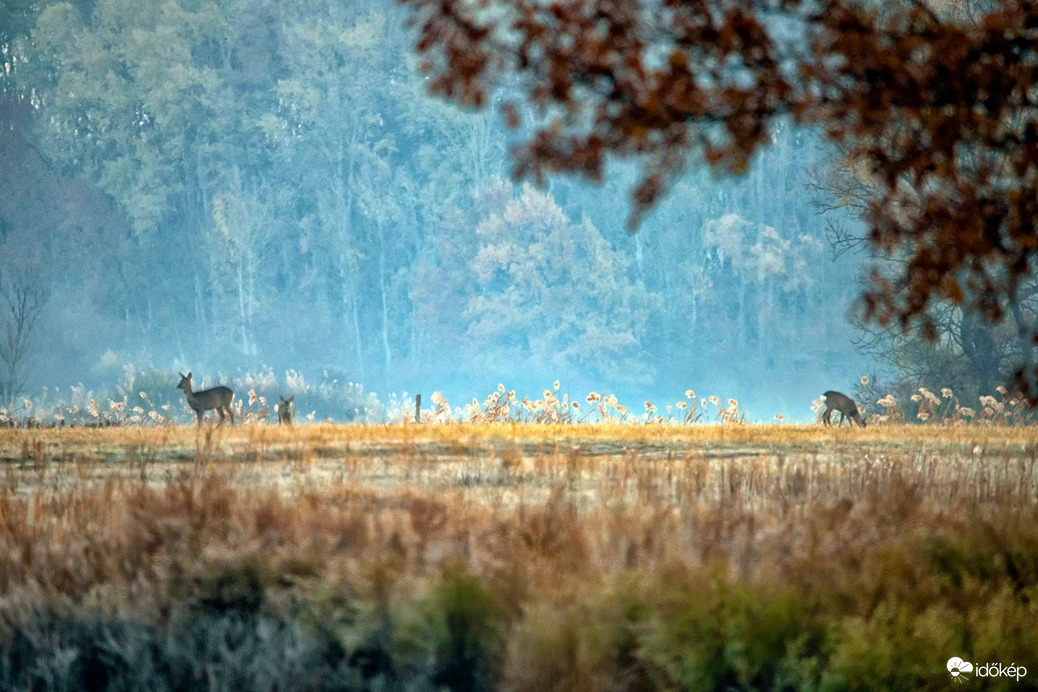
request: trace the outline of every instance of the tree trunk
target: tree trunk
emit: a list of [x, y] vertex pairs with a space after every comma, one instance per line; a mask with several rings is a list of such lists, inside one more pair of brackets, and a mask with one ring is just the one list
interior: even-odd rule
[[242, 263], [238, 261], [237, 266], [237, 286], [241, 342], [241, 346], [243, 354], [249, 354], [249, 342], [247, 328], [247, 321], [245, 299], [245, 292]]
[[389, 335], [388, 305], [386, 279], [386, 272], [385, 229], [380, 223], [379, 230], [380, 249], [379, 254], [379, 274], [382, 315], [382, 343], [384, 355], [385, 375], [387, 382], [390, 376], [392, 363]]
[[361, 381], [365, 381], [365, 370], [364, 363], [362, 333], [360, 325], [359, 312], [359, 301], [355, 290], [351, 292], [352, 314], [352, 318], [354, 333], [357, 363], [357, 371], [358, 377]]
[[1021, 348], [1023, 381], [1027, 388], [1029, 395], [1033, 397], [1038, 391], [1038, 374], [1035, 370], [1034, 353], [1034, 336], [1033, 327], [1029, 324], [1024, 316], [1017, 296], [1014, 291], [1008, 302], [1010, 310], [1017, 328]]

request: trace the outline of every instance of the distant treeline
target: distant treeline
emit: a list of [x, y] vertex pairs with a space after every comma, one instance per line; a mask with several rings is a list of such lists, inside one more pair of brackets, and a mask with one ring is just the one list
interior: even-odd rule
[[819, 392], [863, 374], [847, 315], [855, 293], [853, 257], [831, 261], [826, 226], [806, 187], [832, 156], [809, 132], [781, 126], [745, 176], [728, 180], [690, 174], [633, 236], [624, 229], [634, 171], [618, 165], [603, 188], [560, 178], [539, 190], [508, 182], [508, 134], [495, 113], [470, 114], [428, 97], [413, 56], [404, 11], [388, 0], [345, 3], [256, 2], [170, 2], [158, 6], [92, 2], [31, 4], [9, 10], [0, 94], [0, 272], [46, 282], [49, 299], [34, 340], [36, 349], [30, 385], [117, 381], [123, 364], [215, 372], [334, 368], [371, 389], [485, 391], [502, 379], [536, 388], [559, 377], [579, 388], [678, 394], [691, 383], [733, 393], [749, 405], [801, 414]]

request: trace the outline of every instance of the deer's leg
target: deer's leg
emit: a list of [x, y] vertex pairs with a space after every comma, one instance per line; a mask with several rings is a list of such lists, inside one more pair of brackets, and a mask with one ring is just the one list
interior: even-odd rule
[[225, 415], [224, 410], [222, 406], [217, 406], [215, 410], [219, 415], [219, 425], [223, 426], [225, 419]]
[[229, 415], [230, 421], [232, 425], [235, 423], [235, 419], [233, 409], [231, 404], [229, 403], [226, 407], [228, 415]]
[[823, 423], [825, 427], [831, 426], [831, 416], [833, 409], [827, 407], [822, 417]]
[[201, 427], [203, 422], [203, 412], [201, 409], [197, 409], [199, 410], [196, 410], [197, 422], [198, 426]]

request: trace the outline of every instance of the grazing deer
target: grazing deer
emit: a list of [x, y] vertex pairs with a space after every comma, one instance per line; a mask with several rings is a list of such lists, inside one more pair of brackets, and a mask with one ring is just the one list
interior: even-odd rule
[[833, 411], [838, 411], [841, 417], [839, 424], [841, 426], [846, 418], [857, 421], [860, 426], [864, 428], [866, 424], [859, 412], [856, 404], [853, 399], [842, 393], [830, 390], [825, 392], [823, 395], [826, 405], [826, 409], [822, 417], [823, 421], [826, 426], [831, 425], [831, 416]]
[[195, 411], [199, 427], [202, 423], [204, 411], [216, 409], [220, 417], [220, 424], [224, 423], [225, 413], [229, 416], [232, 424], [234, 423], [234, 416], [231, 406], [234, 394], [230, 388], [223, 386], [219, 386], [196, 392], [192, 392], [192, 375], [190, 372], [186, 375], [179, 373], [181, 378], [177, 388], [183, 391], [189, 407]]
[[294, 413], [294, 408], [293, 404], [294, 400], [294, 395], [286, 400], [282, 395], [280, 398], [280, 404], [278, 407], [278, 420], [279, 424], [290, 425], [293, 423]]

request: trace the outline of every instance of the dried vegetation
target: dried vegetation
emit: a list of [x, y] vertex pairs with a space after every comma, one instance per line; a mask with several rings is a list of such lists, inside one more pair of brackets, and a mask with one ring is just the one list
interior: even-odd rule
[[450, 689], [454, 690], [837, 689], [945, 689], [948, 656], [1029, 664], [1038, 621], [1038, 430], [1030, 427], [889, 426], [859, 430], [790, 426], [659, 426], [493, 424], [442, 425], [59, 429], [0, 429], [0, 457], [5, 485], [0, 500], [0, 687], [24, 689]]

